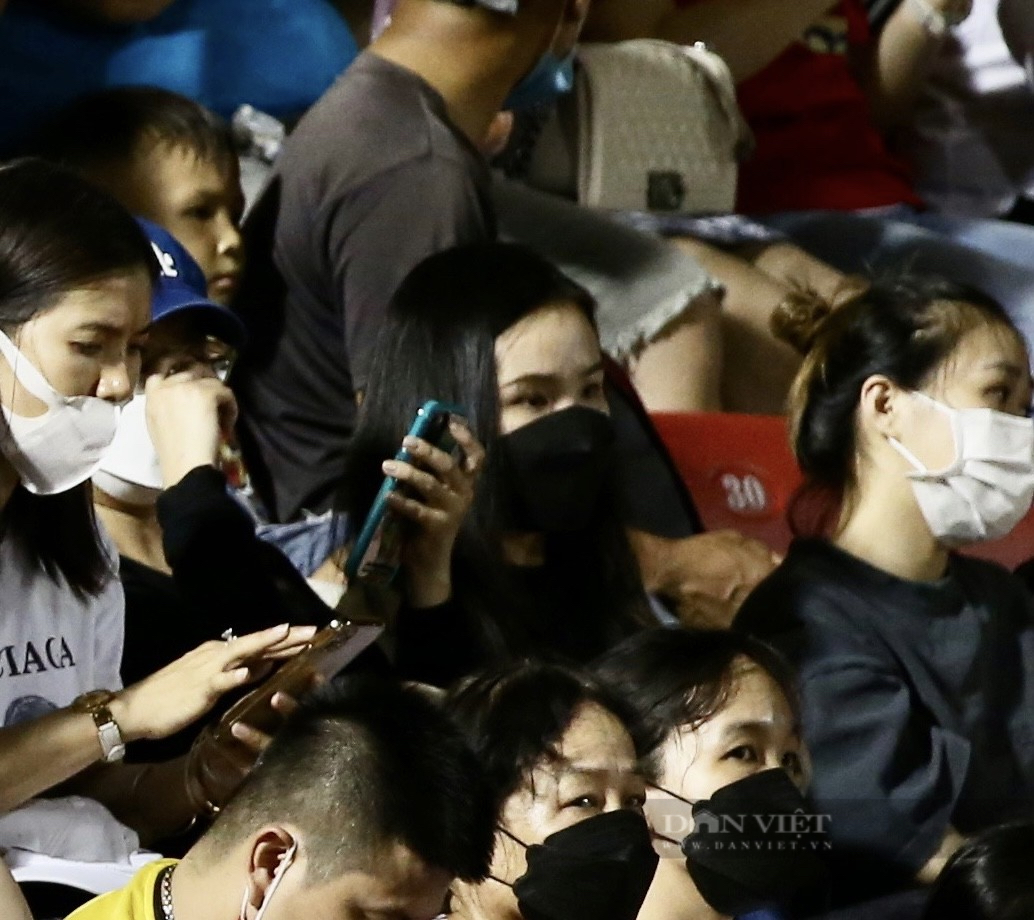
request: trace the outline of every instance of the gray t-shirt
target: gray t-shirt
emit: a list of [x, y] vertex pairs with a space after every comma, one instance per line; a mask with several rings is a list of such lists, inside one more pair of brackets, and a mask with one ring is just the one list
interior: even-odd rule
[[367, 52], [361, 56], [302, 120], [287, 141], [271, 183], [251, 213], [244, 228], [250, 263], [236, 307], [250, 329], [249, 347], [232, 380], [242, 411], [241, 440], [256, 489], [276, 521], [291, 520], [303, 509], [324, 510], [331, 504], [339, 484], [356, 415], [356, 394], [365, 388], [372, 354], [389, 299], [405, 275], [425, 257], [450, 246], [495, 238], [495, 222], [489, 198], [490, 177], [485, 159], [449, 119], [441, 96], [416, 74]]

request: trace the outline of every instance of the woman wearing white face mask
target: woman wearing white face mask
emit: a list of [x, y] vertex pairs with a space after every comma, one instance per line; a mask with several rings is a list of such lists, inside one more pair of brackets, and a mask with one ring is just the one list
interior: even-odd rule
[[[127, 213], [111, 199], [63, 170], [29, 159], [0, 169], [0, 518], [0, 848], [18, 879], [50, 880], [58, 859], [91, 862], [93, 891], [116, 886], [133, 868], [130, 859], [142, 838], [163, 836], [186, 825], [204, 804], [185, 782], [185, 763], [119, 766], [126, 741], [170, 735], [204, 714], [223, 692], [247, 682], [256, 659], [288, 655], [312, 634], [283, 627], [227, 643], [204, 644], [146, 680], [122, 691], [118, 673], [123, 633], [123, 606], [112, 549], [100, 538], [91, 511], [88, 480], [114, 436], [121, 404], [132, 394], [139, 368], [139, 343], [147, 323], [155, 261], [146, 239]], [[60, 908], [52, 905], [36, 912], [53, 917]]]
[[999, 305], [976, 292], [933, 280], [903, 279], [875, 287], [813, 328], [804, 320], [797, 327], [811, 346], [792, 398], [793, 445], [806, 480], [794, 510], [796, 529], [818, 535], [795, 541], [785, 561], [749, 598], [734, 624], [781, 647], [799, 668], [803, 692], [803, 730], [814, 760], [813, 794], [819, 811], [832, 814], [833, 857], [844, 866], [833, 895], [844, 902], [932, 879], [965, 835], [1034, 807], [1034, 607], [1019, 581], [999, 566], [952, 553], [959, 546], [1005, 535], [1029, 510], [1034, 489], [1034, 423], [1027, 416], [1031, 395], [1030, 363], [1025, 344]]

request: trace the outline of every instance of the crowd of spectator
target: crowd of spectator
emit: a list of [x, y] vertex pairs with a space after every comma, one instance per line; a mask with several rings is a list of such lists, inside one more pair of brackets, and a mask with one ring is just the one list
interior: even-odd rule
[[[967, 550], [1009, 536], [1034, 503], [1034, 12], [1018, 0], [0, 0], [0, 918], [22, 920], [277, 920], [313, 916], [415, 920], [796, 920], [1020, 920], [1034, 910], [1034, 604], [1029, 581]], [[650, 419], [660, 411], [783, 415], [801, 479], [788, 513], [795, 538], [785, 554], [734, 531], [708, 531]], [[718, 165], [737, 180], [726, 211], [695, 208], [691, 158], [716, 155], [711, 115], [743, 128]], [[619, 46], [652, 74], [648, 99], [631, 69], [606, 91], [589, 77]], [[598, 205], [600, 171], [640, 176], [640, 207]], [[637, 115], [671, 108], [671, 131], [649, 149]]]

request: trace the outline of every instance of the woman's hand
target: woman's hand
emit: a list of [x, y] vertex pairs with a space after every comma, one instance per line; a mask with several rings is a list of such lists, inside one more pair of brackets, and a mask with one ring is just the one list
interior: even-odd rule
[[782, 559], [764, 544], [732, 530], [715, 531], [675, 540], [658, 537], [641, 531], [631, 530], [628, 536], [639, 564], [646, 590], [672, 602], [681, 621], [686, 626], [724, 629], [729, 627], [738, 609], [755, 586], [774, 569]]
[[422, 440], [407, 436], [402, 443], [413, 459], [412, 463], [389, 460], [382, 465], [383, 472], [407, 487], [408, 496], [397, 490], [389, 494], [388, 501], [392, 511], [413, 525], [405, 537], [401, 558], [409, 603], [416, 608], [431, 607], [445, 602], [451, 595], [451, 560], [453, 548], [461, 525], [473, 501], [475, 485], [484, 461], [484, 448], [463, 422], [453, 419], [448, 429], [463, 452], [460, 460]]
[[[231, 725], [229, 737], [208, 728], [199, 735], [192, 748], [186, 762], [185, 789], [195, 813], [211, 813], [225, 803], [252, 769], [257, 759], [273, 739], [271, 735], [239, 720]], [[281, 691], [270, 697], [269, 706], [281, 719], [285, 719], [298, 708], [298, 702], [293, 696]], [[314, 675], [312, 687], [323, 679], [318, 675]]]
[[159, 458], [164, 486], [168, 488], [177, 483], [190, 471], [200, 466], [216, 465], [220, 444], [232, 431], [237, 415], [237, 405], [232, 392], [227, 386], [200, 367], [193, 369], [165, 377], [153, 373], [147, 380], [145, 386], [148, 430]]
[[203, 644], [154, 674], [118, 693], [109, 706], [126, 742], [142, 738], [152, 739], [166, 737], [187, 726], [209, 711], [221, 695], [268, 673], [270, 662], [291, 657], [303, 649], [316, 632], [314, 626], [294, 627], [282, 625], [227, 641], [211, 641]]

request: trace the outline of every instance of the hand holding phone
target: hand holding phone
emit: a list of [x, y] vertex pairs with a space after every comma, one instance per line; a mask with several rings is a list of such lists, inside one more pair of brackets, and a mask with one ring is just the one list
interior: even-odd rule
[[[301, 652], [286, 662], [267, 680], [232, 706], [218, 722], [205, 728], [192, 745], [186, 768], [186, 784], [189, 797], [200, 811], [215, 813], [248, 773], [255, 759], [280, 726], [286, 711], [272, 704], [277, 693], [292, 700], [302, 695], [321, 681], [331, 679], [379, 637], [384, 628], [383, 622], [357, 620], [353, 622], [335, 620], [319, 631]], [[240, 723], [248, 727], [246, 740], [241, 740], [232, 729]]]
[[215, 730], [215, 741], [231, 739], [231, 727], [235, 722], [242, 721], [254, 728], [272, 734], [281, 720], [269, 702], [278, 691], [294, 697], [300, 696], [311, 687], [315, 680], [332, 678], [378, 638], [385, 627], [380, 623], [357, 623], [334, 620], [318, 632], [300, 653], [280, 666], [276, 672], [260, 686], [233, 705], [221, 718]]
[[408, 601], [415, 606], [431, 606], [446, 600], [451, 592], [450, 572], [452, 545], [473, 499], [474, 485], [484, 458], [484, 449], [466, 426], [461, 407], [430, 401], [421, 406], [398, 454], [382, 466], [386, 476], [345, 566], [349, 579], [382, 584], [390, 583], [401, 567], [405, 570]]

